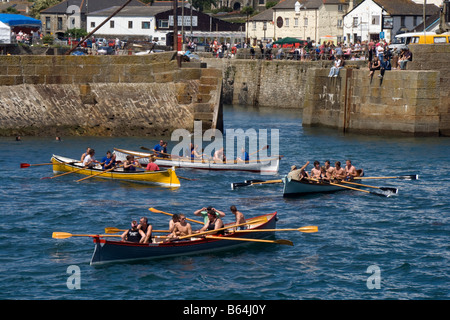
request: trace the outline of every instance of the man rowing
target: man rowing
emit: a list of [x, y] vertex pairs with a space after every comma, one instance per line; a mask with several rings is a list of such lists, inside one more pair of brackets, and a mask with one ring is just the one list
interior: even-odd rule
[[333, 173], [335, 169], [336, 168], [331, 167], [330, 161], [328, 160], [325, 161], [324, 172], [324, 179], [328, 180], [328, 181], [332, 179]]
[[131, 228], [125, 231], [121, 236], [122, 241], [125, 241], [137, 243], [141, 242], [142, 238], [146, 237], [145, 236], [144, 232], [142, 230], [138, 229], [138, 225], [136, 221], [133, 220], [131, 223]]
[[358, 174], [356, 169], [352, 164], [350, 159], [346, 160], [345, 173], [347, 181], [348, 180], [353, 179], [353, 178], [358, 176]]
[[148, 225], [148, 218], [146, 217], [141, 217], [140, 222], [138, 226], [138, 229], [142, 231], [144, 234], [144, 236], [140, 239], [140, 243], [149, 243], [150, 238], [151, 240], [152, 231], [152, 227], [149, 223]]
[[316, 180], [322, 179], [322, 172], [320, 166], [320, 162], [318, 161], [314, 161], [314, 167], [311, 171], [311, 178], [314, 179], [318, 179]]
[[169, 240], [176, 240], [178, 237], [185, 236], [192, 234], [192, 228], [190, 223], [186, 222], [186, 217], [183, 213], [179, 215], [179, 219], [178, 221], [174, 223], [172, 232], [168, 237]]
[[334, 170], [332, 174], [332, 178], [338, 180], [342, 180], [346, 178], [346, 173], [344, 169], [344, 168], [341, 167], [341, 165], [340, 161], [336, 161]]

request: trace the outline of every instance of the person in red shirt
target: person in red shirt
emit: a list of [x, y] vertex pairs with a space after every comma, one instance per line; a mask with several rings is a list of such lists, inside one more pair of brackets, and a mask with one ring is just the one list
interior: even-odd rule
[[146, 171], [158, 171], [160, 170], [159, 166], [155, 163], [156, 157], [153, 155], [149, 157], [149, 163], [147, 164]]

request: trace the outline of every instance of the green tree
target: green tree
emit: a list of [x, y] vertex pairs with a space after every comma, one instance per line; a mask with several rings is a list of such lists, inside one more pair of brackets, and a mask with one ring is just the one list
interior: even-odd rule
[[203, 11], [206, 9], [210, 9], [211, 7], [211, 5], [215, 5], [217, 4], [217, 0], [192, 0], [192, 4], [195, 9], [196, 7], [199, 11]]
[[36, 18], [36, 19], [40, 19], [40, 11], [57, 4], [61, 2], [63, 0], [35, 0], [33, 5], [30, 11], [30, 16]]
[[69, 29], [65, 32], [65, 36], [68, 37], [78, 38], [83, 37], [87, 35], [87, 32], [83, 29], [75, 28], [71, 28], [73, 29]]
[[270, 1], [266, 3], [265, 8], [268, 9], [269, 9], [279, 3], [276, 1]]
[[3, 13], [15, 14], [19, 14], [19, 11], [15, 8], [11, 6], [12, 7], [9, 7], [1, 11]]
[[241, 10], [241, 14], [246, 14], [248, 16], [253, 14], [255, 10], [254, 9], [254, 8], [250, 6], [245, 6], [247, 7], [243, 7]]

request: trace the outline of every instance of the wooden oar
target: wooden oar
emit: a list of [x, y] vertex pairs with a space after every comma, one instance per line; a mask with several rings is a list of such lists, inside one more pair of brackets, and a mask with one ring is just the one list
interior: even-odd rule
[[362, 179], [360, 180], [367, 179], [393, 179], [410, 180], [418, 180], [419, 178], [419, 176], [417, 175], [406, 175], [402, 176], [397, 176], [379, 177], [354, 177], [354, 179]]
[[77, 170], [67, 172], [60, 174], [50, 177], [43, 177], [40, 179], [51, 179], [59, 177], [70, 174], [78, 172], [82, 170], [87, 169], [87, 167], [81, 167], [83, 168], [75, 169]]
[[396, 194], [398, 193], [398, 189], [397, 188], [385, 187], [370, 186], [370, 185], [361, 184], [353, 182], [347, 181], [342, 180], [341, 183], [344, 183], [354, 185], [371, 188], [379, 189], [384, 191], [388, 191]]
[[[114, 233], [127, 231], [129, 229], [120, 229], [113, 227], [108, 227], [106, 228], [105, 229], [105, 233], [109, 234]], [[167, 230], [152, 230], [152, 232], [168, 233], [171, 231]]]
[[20, 168], [27, 168], [33, 166], [40, 166], [47, 165], [51, 165], [54, 163], [48, 163], [34, 164], [24, 163], [20, 163]]
[[[330, 182], [326, 184], [329, 184], [335, 186], [336, 186], [348, 189], [362, 192], [367, 193], [373, 194], [375, 195], [389, 197], [389, 195], [384, 194], [376, 192], [365, 190], [360, 189], [344, 185]], [[312, 178], [309, 179], [313, 181], [319, 182], [319, 180]]]
[[95, 236], [104, 237], [120, 237], [120, 235], [103, 235], [85, 234], [73, 234], [65, 232], [53, 232], [52, 237], [52, 238], [59, 239], [64, 239], [72, 237], [97, 237]]
[[274, 229], [261, 229], [241, 230], [236, 230], [235, 232], [241, 233], [252, 232], [270, 232], [289, 231], [298, 231], [306, 233], [313, 233], [318, 232], [318, 227], [316, 226], [304, 226], [306, 227], [294, 228]]
[[[197, 236], [204, 235], [208, 234], [213, 233], [224, 230], [239, 227], [245, 225], [251, 224], [260, 221], [259, 219], [254, 219], [256, 220], [249, 221], [244, 223], [238, 224], [233, 225], [217, 229], [206, 231], [185, 236], [180, 237], [177, 239], [183, 239], [191, 237], [195, 237]], [[260, 220], [263, 221], [263, 219]]]
[[[154, 208], [149, 208], [148, 210], [155, 213], [160, 213], [165, 214], [171, 216], [173, 216], [173, 214], [161, 211]], [[205, 225], [203, 224], [205, 223], [200, 221], [187, 218], [186, 219], [186, 220], [200, 224]]]
[[75, 182], [79, 182], [93, 177], [98, 176], [105, 173], [109, 172], [117, 168], [117, 166], [114, 167], [110, 169], [105, 170], [99, 173], [94, 174], [84, 178], [78, 180]]
[[277, 244], [288, 245], [293, 246], [293, 242], [289, 240], [282, 239], [272, 240], [258, 239], [246, 238], [226, 237], [210, 236], [206, 236], [207, 239], [227, 240], [243, 241], [256, 242], [272, 243]]
[[276, 179], [278, 180], [269, 180], [263, 181], [259, 180], [250, 180], [245, 182], [237, 183], [231, 183], [231, 189], [233, 190], [238, 187], [250, 186], [251, 185], [269, 184], [282, 183], [282, 180], [280, 179]]
[[263, 150], [269, 149], [269, 145], [268, 145], [264, 146], [264, 147], [260, 149], [255, 152], [250, 153], [249, 156], [254, 154], [257, 153], [258, 153]]
[[[140, 149], [149, 151], [154, 152], [156, 152], [152, 149], [141, 146]], [[171, 157], [171, 154], [165, 153], [161, 151], [156, 151], [157, 153], [167, 155]]]

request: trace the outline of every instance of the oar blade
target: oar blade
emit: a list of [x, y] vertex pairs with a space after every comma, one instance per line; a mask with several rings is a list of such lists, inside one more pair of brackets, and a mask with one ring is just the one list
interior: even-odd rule
[[105, 233], [108, 234], [120, 232], [121, 230], [117, 228], [113, 227], [109, 227], [105, 228]]
[[241, 183], [231, 183], [231, 189], [233, 190], [240, 187], [243, 187], [251, 185], [252, 183], [243, 182]]
[[399, 176], [398, 179], [407, 180], [417, 180], [419, 179], [418, 175], [406, 175], [404, 176]]
[[27, 168], [31, 166], [29, 163], [21, 163], [20, 166], [20, 168]]
[[52, 238], [59, 239], [64, 239], [72, 237], [72, 234], [71, 233], [63, 232], [53, 232], [52, 234]]
[[389, 192], [396, 194], [398, 193], [398, 189], [397, 188], [385, 187], [381, 187], [378, 189]]
[[318, 232], [318, 227], [316, 226], [306, 226], [304, 227], [298, 228], [297, 230], [301, 232], [308, 233], [313, 233]]
[[275, 243], [284, 245], [288, 245], [293, 246], [293, 242], [289, 240], [283, 239], [278, 239], [273, 241], [275, 242]]

